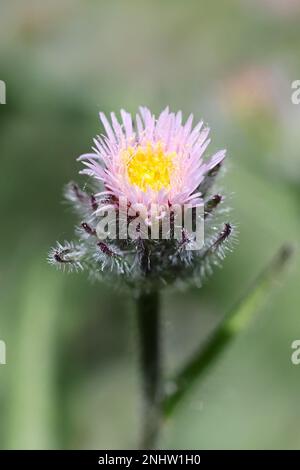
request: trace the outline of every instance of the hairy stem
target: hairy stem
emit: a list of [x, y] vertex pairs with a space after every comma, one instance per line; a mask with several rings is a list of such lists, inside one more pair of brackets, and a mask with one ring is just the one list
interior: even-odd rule
[[152, 292], [141, 292], [138, 297], [137, 306], [138, 323], [140, 347], [141, 355], [140, 359], [143, 390], [143, 425], [141, 443], [141, 448], [146, 449], [151, 449], [155, 448], [159, 432], [161, 421], [160, 405], [161, 403], [161, 377], [160, 354], [160, 332], [159, 309], [159, 293], [156, 291]]

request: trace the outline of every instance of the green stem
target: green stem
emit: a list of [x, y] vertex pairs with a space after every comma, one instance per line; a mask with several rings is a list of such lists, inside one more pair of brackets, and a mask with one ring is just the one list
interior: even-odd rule
[[161, 377], [160, 354], [160, 336], [159, 305], [159, 294], [156, 290], [152, 292], [141, 292], [138, 298], [137, 305], [138, 323], [140, 346], [141, 355], [140, 359], [141, 363], [141, 372], [142, 376], [144, 409], [143, 418], [143, 426], [141, 444], [141, 448], [146, 449], [154, 449], [157, 441], [161, 422], [161, 414], [160, 410], [161, 398]]
[[282, 271], [293, 252], [292, 247], [288, 245], [284, 245], [275, 256], [268, 266], [261, 273], [248, 291], [233, 309], [226, 315], [221, 324], [208, 339], [203, 347], [200, 347], [193, 357], [173, 380], [175, 387], [175, 391], [163, 400], [163, 410], [165, 418], [170, 416], [179, 403], [190, 389], [193, 383], [201, 377], [206, 370], [220, 355], [225, 349], [228, 344], [237, 334], [244, 330], [265, 299], [270, 290], [274, 281]]

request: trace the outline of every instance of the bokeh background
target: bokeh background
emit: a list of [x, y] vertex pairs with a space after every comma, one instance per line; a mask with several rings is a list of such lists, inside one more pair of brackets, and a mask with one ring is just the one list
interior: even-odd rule
[[[236, 302], [284, 241], [298, 242], [300, 230], [300, 107], [291, 103], [291, 82], [300, 78], [300, 2], [296, 0], [159, 1], [127, 0], [98, 1], [90, 0], [0, 1], [0, 78], [7, 84], [7, 105], [0, 105], [1, 207], [0, 257], [0, 336], [7, 344], [7, 365], [0, 367], [0, 448], [54, 449], [136, 448], [139, 431], [140, 400], [134, 305], [129, 297], [101, 284], [91, 284], [84, 274], [62, 274], [46, 264], [47, 252], [56, 240], [71, 239], [75, 218], [61, 202], [63, 184], [74, 179], [84, 184], [75, 158], [90, 148], [93, 136], [99, 133], [98, 110], [108, 112], [123, 107], [133, 112], [141, 103], [158, 112], [168, 103], [173, 110], [182, 109], [186, 117], [191, 112], [211, 125], [213, 142], [209, 152], [226, 147], [228, 151], [228, 169], [222, 184], [229, 193], [233, 219], [239, 230], [239, 245], [201, 290], [193, 289], [183, 293], [170, 291], [163, 296], [163, 325], [165, 341], [165, 374], [171, 375], [215, 326], [226, 311]], [[296, 252], [290, 269], [247, 330], [231, 344], [222, 357], [194, 387], [165, 427], [160, 445], [164, 448], [300, 448], [300, 367], [291, 364], [291, 342], [300, 338], [299, 284], [300, 280], [299, 257]]]

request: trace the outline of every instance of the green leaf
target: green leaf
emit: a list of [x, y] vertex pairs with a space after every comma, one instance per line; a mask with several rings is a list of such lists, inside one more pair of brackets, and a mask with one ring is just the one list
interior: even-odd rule
[[258, 277], [242, 298], [225, 316], [221, 323], [208, 339], [204, 345], [200, 348], [172, 381], [174, 385], [174, 391], [165, 398], [163, 402], [163, 412], [165, 417], [169, 417], [174, 411], [179, 402], [183, 399], [195, 381], [199, 379], [225, 349], [226, 347], [235, 336], [246, 328], [249, 322], [258, 311], [272, 289], [275, 280], [283, 273], [288, 261], [292, 257], [293, 250], [290, 245], [283, 245], [273, 259]]

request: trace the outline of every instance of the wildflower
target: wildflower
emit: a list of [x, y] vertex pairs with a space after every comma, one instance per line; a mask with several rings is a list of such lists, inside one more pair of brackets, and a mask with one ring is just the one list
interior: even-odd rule
[[203, 157], [209, 143], [209, 129], [200, 122], [193, 128], [193, 115], [183, 122], [181, 112], [174, 114], [166, 108], [157, 118], [146, 108], [141, 108], [133, 123], [131, 115], [122, 109], [120, 122], [111, 112], [111, 124], [102, 112], [100, 117], [106, 133], [94, 139], [93, 152], [80, 156], [85, 168], [80, 172], [89, 178], [89, 190], [82, 190], [76, 183], [70, 183], [65, 190], [65, 197], [80, 218], [76, 228], [77, 242], [58, 243], [51, 251], [48, 258], [51, 263], [63, 269], [87, 270], [94, 278], [110, 280], [115, 284], [121, 282], [135, 291], [137, 299], [138, 328], [140, 339], [140, 356], [143, 387], [144, 412], [141, 448], [146, 450], [155, 446], [159, 435], [164, 394], [161, 380], [159, 291], [162, 286], [174, 284], [185, 286], [189, 281], [201, 286], [202, 280], [225, 255], [233, 232], [232, 224], [223, 220], [225, 196], [214, 190], [214, 183], [221, 170], [225, 156], [224, 150], [218, 152], [209, 159]]
[[[86, 269], [97, 278], [114, 277], [130, 285], [145, 285], [158, 287], [167, 283], [195, 280], [198, 285], [209, 270], [210, 263], [223, 256], [233, 228], [227, 221], [218, 222], [218, 217], [224, 213], [224, 196], [211, 191], [225, 159], [225, 150], [221, 150], [210, 158], [203, 158], [210, 141], [209, 130], [202, 121], [193, 126], [193, 115], [183, 122], [181, 112], [171, 113], [167, 107], [157, 118], [146, 108], [142, 106], [134, 121], [129, 113], [121, 109], [121, 121], [112, 112], [110, 122], [102, 112], [100, 118], [106, 133], [95, 137], [92, 152], [78, 157], [85, 167], [80, 173], [89, 177], [91, 191], [83, 191], [73, 182], [66, 187], [65, 196], [80, 217], [80, 222], [76, 232], [80, 242], [74, 244], [60, 245], [51, 251], [49, 258], [52, 263], [65, 268]], [[202, 246], [195, 245], [197, 233], [181, 224], [187, 217], [180, 212], [187, 207], [191, 214], [191, 226], [200, 220], [205, 229], [205, 239]], [[160, 235], [167, 225], [167, 236], [161, 239]], [[202, 208], [203, 213], [193, 212], [196, 208]], [[105, 213], [110, 213], [107, 220], [103, 217]], [[129, 235], [135, 228], [135, 237]], [[106, 234], [104, 229], [105, 223], [108, 227]], [[149, 236], [155, 231], [157, 237]], [[116, 226], [111, 230], [113, 220]], [[123, 211], [125, 203], [125, 217]]]
[[147, 205], [152, 203], [167, 204], [184, 204], [188, 202], [195, 204], [199, 201], [201, 194], [197, 191], [206, 174], [223, 161], [225, 154], [224, 150], [217, 153], [206, 163], [202, 157], [210, 141], [208, 128], [203, 126], [202, 120], [192, 129], [193, 116], [191, 115], [185, 124], [182, 123], [182, 113], [170, 113], [167, 107], [156, 119], [147, 108], [140, 108], [140, 114], [136, 114], [136, 125], [134, 129], [131, 115], [123, 110], [121, 111], [122, 125], [117, 119], [114, 113], [111, 113], [111, 125], [104, 114], [100, 112], [100, 118], [106, 131], [106, 136], [98, 136], [94, 141], [95, 145], [93, 154], [86, 154], [80, 157], [86, 167], [81, 173], [91, 176], [98, 180], [104, 185], [105, 191], [100, 194], [117, 200], [123, 196], [131, 203], [141, 203]]

